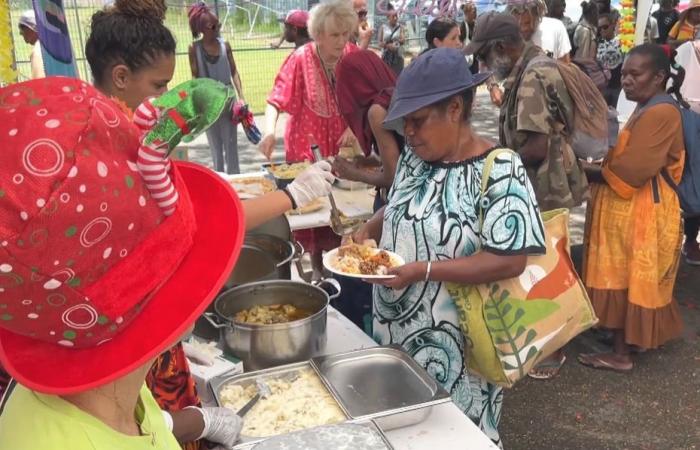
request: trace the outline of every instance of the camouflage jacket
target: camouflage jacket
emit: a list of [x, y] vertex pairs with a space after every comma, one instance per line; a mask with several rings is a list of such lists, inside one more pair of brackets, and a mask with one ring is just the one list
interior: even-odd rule
[[511, 148], [518, 152], [527, 140], [528, 131], [548, 135], [548, 147], [545, 160], [539, 167], [528, 167], [527, 171], [536, 193], [538, 203], [543, 211], [559, 208], [568, 208], [581, 204], [587, 193], [587, 183], [585, 175], [568, 142], [569, 136], [568, 124], [572, 124], [575, 108], [564, 81], [559, 72], [556, 61], [545, 56], [542, 50], [531, 44], [526, 44], [524, 51], [505, 82], [505, 94], [500, 113], [500, 137], [501, 145]]

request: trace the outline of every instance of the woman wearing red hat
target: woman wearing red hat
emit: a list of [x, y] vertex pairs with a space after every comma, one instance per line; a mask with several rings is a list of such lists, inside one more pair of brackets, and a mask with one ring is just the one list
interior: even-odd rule
[[[93, 31], [86, 50], [97, 86], [115, 100], [126, 103], [122, 109], [129, 113], [128, 107], [135, 108], [146, 96], [156, 95], [165, 90], [174, 69], [174, 41], [171, 34], [161, 23], [165, 9], [162, 2], [156, 1], [162, 8], [148, 0], [123, 2], [117, 1], [114, 8], [97, 13], [93, 19]], [[330, 187], [328, 179], [333, 177], [317, 168], [312, 168], [304, 175], [297, 186], [289, 186], [289, 193], [277, 192], [260, 199], [245, 202], [246, 226], [251, 228], [291, 208], [295, 203], [302, 204], [310, 200], [310, 196], [325, 194]], [[161, 356], [158, 368], [168, 368], [168, 372], [154, 368], [150, 374], [160, 373], [168, 376], [167, 385], [178, 384], [178, 397], [174, 398], [162, 396], [166, 391], [160, 389], [162, 378], [149, 377], [161, 407], [177, 411], [187, 406], [200, 404], [192, 383], [188, 382], [189, 372], [181, 348], [179, 352], [168, 352], [166, 360]], [[208, 433], [202, 433], [202, 416], [217, 411], [204, 409], [198, 411], [190, 410], [173, 415], [175, 431], [181, 441], [186, 442]], [[143, 34], [146, 30], [149, 36], [147, 48], [122, 45], [113, 39], [129, 39], [129, 33]], [[195, 424], [194, 431], [182, 428], [184, 418], [194, 419]], [[109, 33], [115, 28], [120, 28], [121, 33]], [[177, 363], [178, 371], [172, 372], [173, 363]], [[207, 435], [210, 439], [215, 440], [215, 436]]]
[[[138, 162], [139, 131], [111, 101], [78, 79], [50, 78], [10, 86], [1, 91], [0, 132], [9, 139], [0, 158], [1, 178], [14, 180], [0, 195], [0, 270], [3, 280], [0, 332], [0, 361], [18, 383], [11, 392], [0, 420], [0, 443], [7, 449], [173, 449], [180, 448], [144, 380], [155, 358], [184, 335], [217, 293], [238, 257], [244, 230], [242, 206], [226, 182], [212, 172], [194, 164], [173, 162], [167, 177], [177, 195], [173, 213], [168, 215], [148, 186]], [[235, 441], [237, 430], [223, 429], [205, 413], [196, 412], [204, 423], [204, 433], [229, 446]]]

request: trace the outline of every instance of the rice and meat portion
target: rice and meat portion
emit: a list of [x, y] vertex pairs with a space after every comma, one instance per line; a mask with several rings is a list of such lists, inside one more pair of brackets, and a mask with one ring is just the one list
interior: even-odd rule
[[390, 255], [385, 251], [366, 245], [352, 243], [339, 248], [335, 268], [340, 271], [348, 274], [369, 275], [385, 275], [389, 269], [395, 266]]

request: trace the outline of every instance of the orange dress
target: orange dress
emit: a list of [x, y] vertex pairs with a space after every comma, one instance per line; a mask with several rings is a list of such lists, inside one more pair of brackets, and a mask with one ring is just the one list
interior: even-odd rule
[[645, 348], [655, 348], [682, 333], [682, 321], [673, 292], [680, 256], [682, 233], [679, 201], [674, 189], [662, 176], [663, 170], [678, 184], [682, 174], [685, 154], [680, 113], [674, 105], [660, 104], [635, 113], [621, 134], [616, 147], [608, 156], [603, 166], [602, 173], [606, 183], [593, 185], [586, 222], [583, 279], [602, 327], [625, 331], [625, 342]]
[[[196, 389], [195, 382], [191, 374], [187, 360], [181, 342], [174, 346], [158, 356], [146, 377], [146, 383], [161, 409], [172, 413], [183, 409], [189, 406], [202, 406]], [[187, 443], [182, 445], [183, 450], [198, 450], [206, 448], [201, 441]]]

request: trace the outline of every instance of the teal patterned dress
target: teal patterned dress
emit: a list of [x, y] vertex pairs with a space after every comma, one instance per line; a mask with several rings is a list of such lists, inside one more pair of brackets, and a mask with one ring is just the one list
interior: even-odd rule
[[[391, 196], [385, 211], [381, 247], [397, 253], [407, 261], [442, 261], [471, 255], [482, 249], [502, 255], [544, 252], [544, 229], [534, 192], [520, 159], [515, 153], [503, 152], [497, 156], [490, 174], [485, 197], [481, 193], [482, 172], [487, 153], [471, 160], [455, 163], [426, 163], [407, 148], [400, 158]], [[460, 329], [457, 309], [444, 284], [438, 282], [419, 283], [398, 291], [375, 285], [373, 303], [373, 331], [375, 340], [381, 344], [399, 344], [451, 393], [453, 401], [495, 442], [500, 445], [498, 429], [502, 404], [502, 389], [466, 371], [464, 357], [465, 338]], [[483, 227], [478, 226], [480, 208], [483, 212]]]

